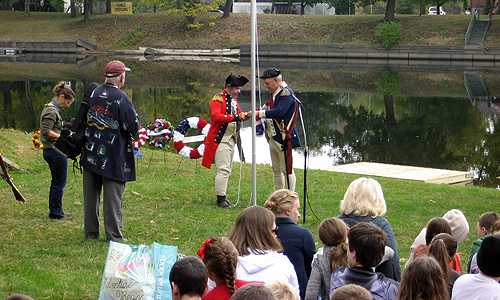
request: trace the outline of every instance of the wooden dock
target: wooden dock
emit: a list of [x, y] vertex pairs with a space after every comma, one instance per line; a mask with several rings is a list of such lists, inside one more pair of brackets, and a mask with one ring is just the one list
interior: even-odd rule
[[356, 174], [368, 176], [374, 176], [398, 179], [419, 181], [428, 183], [447, 184], [469, 185], [472, 184], [473, 176], [473, 172], [468, 172], [448, 170], [398, 165], [366, 162], [360, 162], [358, 163], [348, 164], [322, 168], [321, 170], [331, 171], [336, 172]]

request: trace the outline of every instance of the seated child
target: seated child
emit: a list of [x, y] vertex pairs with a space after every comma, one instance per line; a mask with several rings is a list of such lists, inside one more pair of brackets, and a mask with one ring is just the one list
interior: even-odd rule
[[[229, 300], [235, 291], [242, 286], [248, 283], [257, 283], [237, 279], [236, 270], [238, 262], [238, 258], [239, 254], [231, 241], [226, 237], [214, 237], [203, 242], [202, 247], [196, 252], [205, 263], [208, 275], [209, 278], [216, 283], [215, 287], [202, 297], [202, 300]], [[258, 282], [262, 284], [264, 282]]]
[[500, 216], [495, 212], [486, 212], [479, 217], [477, 223], [477, 228], [478, 239], [473, 243], [471, 247], [471, 251], [469, 259], [467, 266], [467, 272], [469, 273], [471, 269], [471, 264], [473, 257], [478, 251], [484, 238], [488, 237], [491, 233], [492, 227], [496, 221], [500, 219]]
[[325, 246], [318, 249], [313, 259], [311, 274], [308, 281], [305, 299], [308, 300], [317, 300], [319, 295], [323, 299], [329, 300], [330, 280], [331, 272], [338, 267], [348, 265], [347, 258], [347, 226], [342, 220], [335, 218], [329, 218], [322, 221], [318, 229], [318, 234], [321, 241]]
[[[472, 258], [471, 263], [470, 274], [477, 274], [479, 273], [479, 269], [477, 265], [477, 252]], [[500, 235], [500, 220], [497, 220], [493, 226], [491, 231], [491, 235]]]
[[457, 279], [452, 290], [452, 300], [482, 300], [486, 299], [491, 300], [500, 300], [500, 284], [498, 283], [500, 279], [500, 236], [496, 235], [492, 235], [483, 239], [479, 250], [477, 254], [477, 261], [480, 273], [476, 274], [464, 274]]
[[[424, 256], [417, 258], [406, 267], [397, 295], [396, 300], [446, 300], [450, 299], [446, 288], [446, 284], [440, 263], [432, 256]], [[439, 243], [442, 243], [441, 239]]]
[[252, 284], [247, 284], [238, 289], [229, 300], [278, 300], [273, 291], [268, 287], [262, 284], [256, 283], [250, 283]]
[[202, 296], [208, 292], [208, 278], [206, 269], [202, 261], [193, 256], [188, 256], [177, 261], [172, 267], [169, 278], [172, 288], [172, 299], [175, 300], [201, 299]]
[[[462, 211], [456, 209], [452, 209], [447, 212], [443, 215], [443, 219], [447, 220], [450, 226], [452, 231], [452, 235], [456, 240], [459, 245], [464, 240], [469, 232], [469, 224]], [[425, 244], [425, 239], [427, 231], [427, 227], [424, 227], [413, 243], [410, 248], [411, 252], [408, 260], [406, 263], [405, 268], [410, 264], [414, 257], [416, 250], [420, 245]], [[451, 263], [450, 264], [451, 268], [455, 270], [459, 273], [461, 273], [460, 258], [460, 253], [455, 253]]]
[[336, 289], [332, 295], [330, 299], [331, 300], [373, 300], [373, 298], [370, 292], [361, 286], [354, 284], [348, 284], [343, 286]]
[[348, 284], [356, 284], [365, 288], [371, 293], [374, 300], [393, 300], [398, 290], [398, 283], [390, 278], [386, 278], [383, 274], [374, 272], [373, 268], [378, 265], [384, 256], [387, 239], [387, 234], [377, 226], [372, 223], [366, 223], [362, 222], [353, 226], [348, 233], [348, 249], [347, 254], [350, 267], [339, 267], [331, 274], [330, 289], [330, 297], [338, 287]]
[[266, 286], [270, 288], [273, 292], [277, 298], [279, 300], [301, 300], [300, 296], [292, 286], [287, 282], [279, 281], [275, 281], [271, 283], [267, 283]]

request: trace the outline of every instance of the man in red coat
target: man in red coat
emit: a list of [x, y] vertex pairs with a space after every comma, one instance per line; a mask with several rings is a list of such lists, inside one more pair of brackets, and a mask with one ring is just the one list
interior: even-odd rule
[[234, 149], [239, 131], [240, 127], [240, 122], [247, 120], [251, 117], [251, 112], [242, 112], [235, 97], [240, 93], [241, 89], [249, 80], [243, 76], [231, 74], [227, 77], [224, 90], [213, 97], [210, 103], [211, 115], [211, 126], [208, 134], [205, 140], [205, 151], [203, 156], [202, 165], [209, 169], [214, 162], [218, 171], [215, 178], [215, 187], [217, 198], [217, 204], [219, 207], [226, 208], [232, 205], [226, 198], [227, 185], [233, 162]]

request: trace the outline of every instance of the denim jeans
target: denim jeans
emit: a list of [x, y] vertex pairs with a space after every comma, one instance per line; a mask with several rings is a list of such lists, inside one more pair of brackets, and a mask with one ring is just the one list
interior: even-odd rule
[[67, 180], [68, 165], [67, 158], [64, 157], [51, 148], [43, 148], [43, 155], [44, 159], [48, 164], [50, 168], [52, 177], [49, 196], [49, 218], [60, 219], [64, 217], [64, 214], [62, 206], [62, 200]]

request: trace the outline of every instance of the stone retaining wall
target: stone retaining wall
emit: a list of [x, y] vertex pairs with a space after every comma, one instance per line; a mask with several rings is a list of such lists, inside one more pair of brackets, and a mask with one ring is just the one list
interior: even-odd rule
[[97, 44], [85, 39], [81, 38], [75, 41], [33, 41], [11, 40], [0, 40], [0, 47], [11, 48], [21, 48], [24, 52], [33, 53], [31, 52], [44, 53], [76, 53], [83, 52], [87, 50], [96, 50]]
[[[368, 59], [391, 60], [424, 60], [488, 62], [492, 66], [500, 66], [500, 47], [485, 47], [477, 49], [466, 49], [465, 47], [435, 46], [410, 46], [398, 45], [388, 48], [378, 45], [361, 45], [311, 44], [274, 44], [260, 43], [258, 51], [260, 61], [271, 60], [277, 58], [313, 58], [336, 59]], [[240, 57], [250, 57], [250, 43], [240, 44]]]

